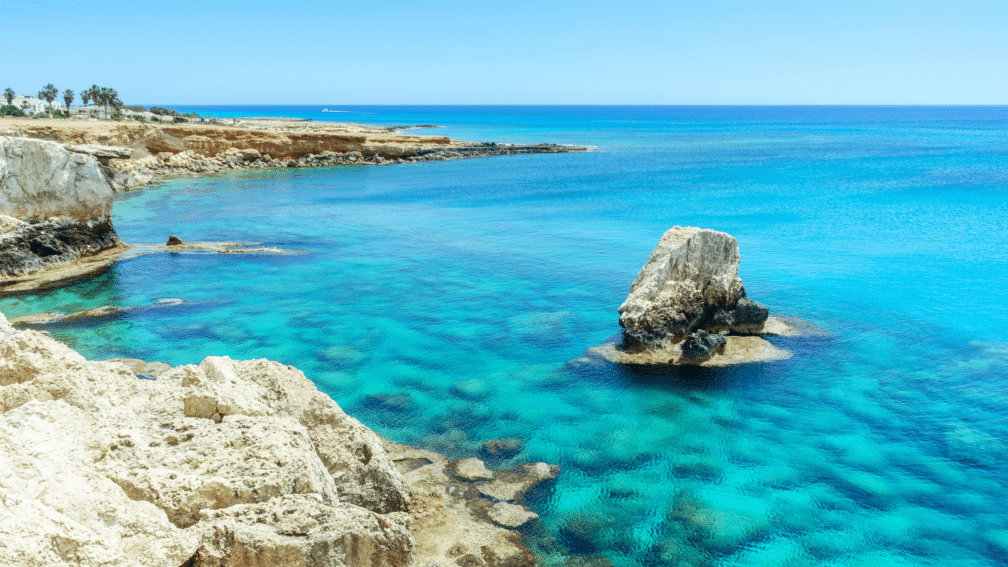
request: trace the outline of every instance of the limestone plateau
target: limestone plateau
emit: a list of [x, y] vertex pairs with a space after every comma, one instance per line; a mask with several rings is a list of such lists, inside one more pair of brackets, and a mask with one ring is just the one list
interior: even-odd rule
[[383, 127], [354, 124], [326, 123], [287, 119], [254, 119], [240, 119], [234, 126], [180, 124], [172, 125], [54, 120], [4, 120], [7, 136], [37, 138], [60, 142], [74, 148], [105, 148], [94, 156], [102, 159], [109, 172], [114, 187], [118, 192], [141, 187], [155, 179], [208, 174], [242, 169], [291, 168], [368, 164], [391, 164], [519, 154], [581, 152], [593, 148], [552, 144], [514, 144], [462, 141], [442, 136], [428, 136], [403, 133], [408, 127]]
[[623, 330], [621, 342], [602, 345], [588, 351], [617, 363], [719, 366], [786, 359], [792, 354], [776, 347], [757, 335], [799, 335], [795, 327], [778, 318], [770, 317], [768, 308], [748, 298], [738, 273], [741, 257], [736, 239], [726, 233], [707, 229], [675, 226], [664, 234], [631, 286], [628, 296], [619, 309], [619, 323]]
[[249, 566], [356, 567], [406, 567], [412, 565], [538, 566], [537, 560], [513, 528], [538, 520], [522, 503], [526, 492], [548, 490], [560, 468], [543, 463], [517, 465], [509, 470], [488, 470], [480, 460], [451, 461], [439, 454], [400, 445], [384, 439], [348, 415], [295, 368], [267, 360], [235, 361], [225, 357], [209, 357], [200, 364], [178, 367], [135, 360], [90, 361], [45, 334], [29, 330], [17, 332], [0, 313], [0, 565], [29, 567], [56, 566], [242, 567]]

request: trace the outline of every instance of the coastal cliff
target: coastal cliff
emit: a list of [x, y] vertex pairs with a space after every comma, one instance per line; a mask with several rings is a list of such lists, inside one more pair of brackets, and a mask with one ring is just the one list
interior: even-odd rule
[[267, 565], [402, 567], [413, 565], [537, 566], [536, 559], [511, 528], [535, 519], [520, 503], [522, 493], [555, 478], [560, 469], [543, 464], [521, 465], [509, 471], [489, 471], [480, 463], [451, 462], [436, 453], [409, 448], [385, 440], [348, 415], [295, 368], [266, 360], [234, 361], [226, 357], [209, 357], [200, 364], [175, 368], [132, 361], [92, 362], [46, 335], [32, 331], [16, 332], [0, 313], [0, 541], [0, 563], [12, 565], [121, 565], [209, 567]]
[[115, 232], [110, 218], [114, 193], [110, 180], [97, 158], [86, 153], [71, 152], [58, 143], [32, 139], [0, 137], [0, 287], [34, 273], [83, 260], [123, 246]]
[[7, 128], [0, 135], [17, 136], [50, 140], [73, 146], [86, 145], [116, 146], [130, 150], [130, 159], [113, 159], [107, 165], [115, 169], [112, 176], [116, 190], [128, 190], [142, 186], [154, 178], [166, 178], [226, 171], [235, 169], [400, 163], [533, 153], [556, 153], [586, 151], [591, 148], [550, 144], [509, 144], [461, 141], [442, 136], [425, 136], [402, 133], [403, 128], [276, 119], [243, 119], [232, 125], [152, 124], [55, 120], [4, 120], [0, 125]]

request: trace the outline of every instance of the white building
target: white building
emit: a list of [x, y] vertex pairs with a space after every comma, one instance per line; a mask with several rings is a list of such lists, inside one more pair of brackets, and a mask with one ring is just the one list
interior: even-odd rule
[[[27, 113], [48, 112], [49, 106], [47, 101], [33, 97], [29, 97], [24, 95], [15, 95], [12, 102], [12, 105], [21, 109]], [[54, 100], [53, 104], [56, 105], [56, 101]], [[5, 98], [2, 103], [6, 103]]]

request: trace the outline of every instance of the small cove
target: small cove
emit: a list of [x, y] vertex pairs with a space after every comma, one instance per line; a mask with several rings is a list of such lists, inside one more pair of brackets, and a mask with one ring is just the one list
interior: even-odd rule
[[[0, 300], [7, 317], [48, 310], [75, 311], [108, 304], [137, 305], [178, 296], [185, 306], [48, 329], [88, 358], [133, 357], [185, 365], [211, 355], [274, 359], [299, 368], [352, 415], [393, 440], [460, 456], [474, 456], [482, 442], [507, 436], [526, 440], [515, 461], [541, 460], [565, 467], [554, 490], [535, 501], [543, 522], [525, 535], [544, 563], [564, 566], [567, 556], [604, 556], [617, 565], [1000, 565], [1008, 558], [1008, 468], [1008, 306], [1001, 288], [1008, 279], [1008, 110], [1001, 108], [704, 108], [372, 107], [336, 115], [341, 120], [380, 124], [442, 124], [438, 136], [523, 143], [551, 142], [595, 145], [592, 153], [519, 156], [393, 166], [238, 172], [215, 177], [177, 180], [121, 197], [115, 204], [114, 225], [126, 242], [158, 242], [175, 233], [185, 240], [242, 240], [309, 252], [297, 256], [153, 255], [125, 260], [100, 277], [58, 290]], [[796, 354], [789, 361], [714, 371], [635, 369], [578, 361], [586, 349], [618, 333], [616, 308], [663, 231], [676, 224], [722, 229], [739, 239], [746, 292], [775, 312], [801, 316], [830, 331], [830, 338], [772, 340]], [[220, 111], [270, 114], [263, 108]]]

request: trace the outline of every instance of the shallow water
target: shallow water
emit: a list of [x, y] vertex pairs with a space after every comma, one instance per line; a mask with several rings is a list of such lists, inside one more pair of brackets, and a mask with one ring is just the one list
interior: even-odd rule
[[[591, 144], [600, 149], [588, 154], [533, 155], [393, 166], [242, 172], [212, 178], [179, 180], [125, 196], [115, 204], [115, 227], [126, 242], [161, 242], [173, 233], [185, 240], [247, 240], [309, 253], [294, 256], [154, 255], [123, 261], [104, 276], [60, 290], [0, 300], [8, 317], [48, 310], [68, 312], [107, 304], [134, 305], [179, 296], [187, 305], [126, 314], [118, 319], [50, 328], [51, 332], [90, 358], [125, 356], [183, 364], [211, 355], [273, 359], [295, 365], [365, 424], [398, 441], [461, 456], [473, 455], [486, 439], [524, 438], [526, 449], [511, 462], [542, 460], [565, 467], [554, 489], [533, 501], [543, 521], [526, 532], [527, 540], [547, 565], [564, 565], [572, 556], [605, 557], [617, 565], [1002, 565], [1008, 558], [1008, 343], [1008, 297], [1008, 108], [705, 108], [367, 107], [326, 118], [382, 124], [445, 124], [436, 133], [464, 139]], [[801, 316], [829, 330], [831, 337], [772, 340], [796, 354], [790, 361], [715, 371], [629, 369], [578, 358], [619, 331], [616, 309], [662, 232], [675, 224], [717, 228], [738, 237], [743, 258], [740, 273], [749, 295], [779, 313]], [[220, 116], [280, 114], [314, 117], [318, 109], [216, 109]]]

